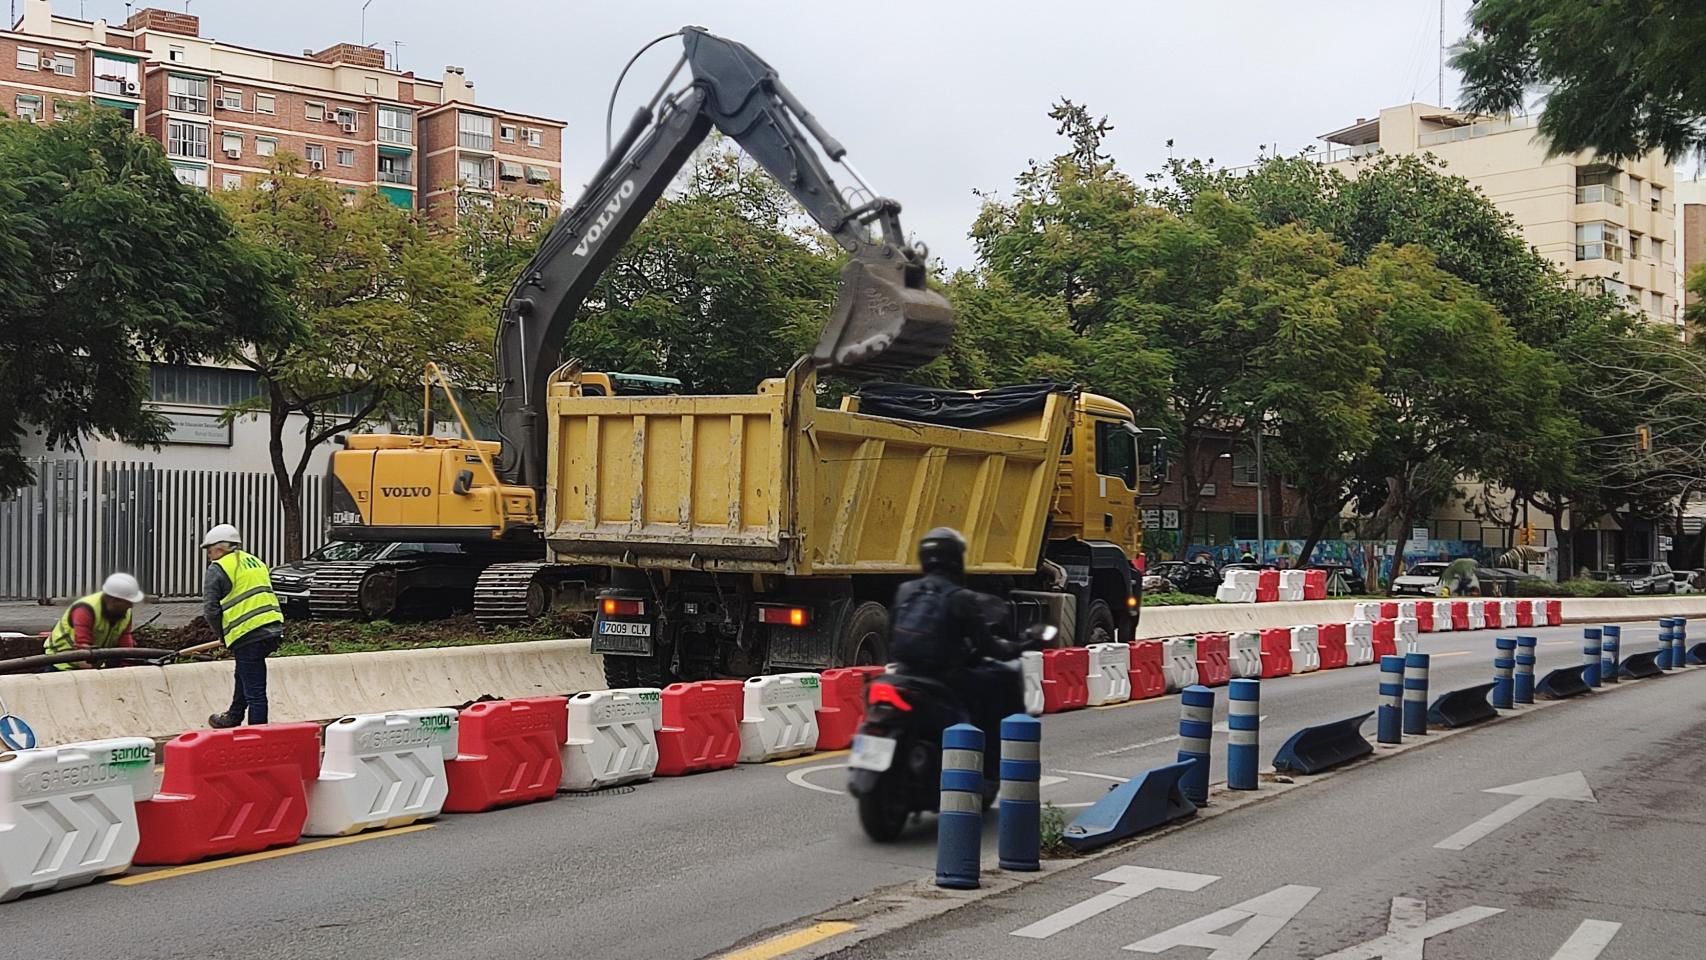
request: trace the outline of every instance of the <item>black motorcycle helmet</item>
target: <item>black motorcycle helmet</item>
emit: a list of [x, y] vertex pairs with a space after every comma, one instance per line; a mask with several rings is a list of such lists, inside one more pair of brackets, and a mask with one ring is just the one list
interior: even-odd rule
[[921, 540], [918, 547], [918, 556], [922, 571], [927, 574], [936, 573], [958, 580], [963, 579], [965, 572], [966, 539], [956, 530], [947, 526], [931, 529]]

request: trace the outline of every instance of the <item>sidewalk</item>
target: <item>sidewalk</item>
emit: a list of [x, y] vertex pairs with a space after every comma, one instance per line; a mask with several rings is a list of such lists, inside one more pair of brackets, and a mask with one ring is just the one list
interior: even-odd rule
[[[50, 630], [63, 613], [64, 605], [43, 605], [29, 601], [0, 601], [0, 633], [13, 632], [31, 635]], [[144, 603], [137, 608], [135, 623], [139, 626], [153, 621], [153, 626], [165, 628], [182, 626], [198, 615], [201, 607], [199, 600], [175, 600]]]

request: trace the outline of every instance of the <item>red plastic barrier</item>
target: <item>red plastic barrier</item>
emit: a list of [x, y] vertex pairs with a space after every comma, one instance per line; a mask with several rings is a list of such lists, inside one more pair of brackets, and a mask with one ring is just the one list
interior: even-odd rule
[[1198, 679], [1199, 684], [1211, 687], [1228, 685], [1231, 675], [1229, 638], [1225, 633], [1197, 634], [1195, 648]]
[[744, 696], [744, 684], [736, 679], [670, 684], [662, 693], [663, 726], [658, 733], [659, 759], [656, 776], [673, 776], [735, 767], [741, 746], [739, 726]]
[[1088, 703], [1088, 691], [1087, 682], [1089, 666], [1088, 650], [1080, 647], [1043, 650], [1043, 676], [1044, 713], [1048, 714], [1086, 707]]
[[1304, 584], [1304, 600], [1324, 600], [1327, 595], [1327, 571], [1323, 570], [1310, 569], [1305, 571]]
[[550, 696], [474, 703], [459, 713], [458, 756], [446, 763], [447, 798], [443, 810], [452, 813], [475, 813], [499, 807], [553, 798], [562, 773], [561, 747], [567, 738], [566, 696]]
[[1561, 600], [1555, 599], [1545, 600], [1546, 620], [1546, 625], [1553, 626], [1557, 626], [1562, 624], [1562, 607]]
[[1452, 630], [1462, 631], [1469, 629], [1469, 606], [1467, 601], [1453, 601], [1451, 606]]
[[1396, 642], [1396, 621], [1388, 619], [1384, 619], [1374, 622], [1372, 630], [1374, 663], [1378, 664], [1381, 657], [1397, 655]]
[[1325, 670], [1347, 667], [1348, 659], [1346, 644], [1346, 625], [1342, 623], [1324, 623], [1317, 626], [1317, 634], [1320, 669]]
[[1434, 602], [1426, 600], [1417, 603], [1417, 618], [1419, 632], [1433, 632], [1435, 628], [1434, 623]]
[[1516, 606], [1516, 627], [1535, 627], [1533, 612], [1533, 602], [1525, 600], [1519, 600]]
[[1279, 570], [1259, 570], [1258, 575], [1258, 580], [1256, 602], [1277, 602], [1279, 595]]
[[1268, 628], [1260, 631], [1261, 677], [1265, 679], [1290, 675], [1292, 671], [1291, 646], [1291, 634], [1289, 628]]
[[849, 746], [858, 726], [863, 719], [868, 674], [854, 668], [836, 668], [823, 671], [820, 676], [822, 705], [816, 712], [819, 731], [817, 750], [822, 751], [843, 749]]
[[1139, 700], [1162, 696], [1166, 691], [1165, 675], [1163, 665], [1163, 649], [1161, 641], [1152, 640], [1130, 643], [1131, 657], [1130, 677], [1132, 685], [1132, 699]]
[[226, 855], [250, 853], [297, 843], [307, 814], [307, 787], [319, 777], [319, 726], [311, 723], [290, 723], [217, 730], [199, 730], [180, 735], [164, 747], [165, 773], [160, 790], [152, 799], [136, 803], [140, 840], [133, 862], [140, 865], [179, 865]]
[[1396, 602], [1382, 602], [1380, 605], [1380, 619], [1395, 620], [1399, 615], [1399, 604]]
[[1500, 601], [1482, 601], [1485, 626], [1490, 629], [1505, 626], [1502, 622], [1502, 606]]

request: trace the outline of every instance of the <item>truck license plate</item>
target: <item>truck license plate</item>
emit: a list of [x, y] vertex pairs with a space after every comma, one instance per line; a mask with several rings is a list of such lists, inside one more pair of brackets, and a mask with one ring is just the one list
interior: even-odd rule
[[649, 637], [652, 633], [652, 624], [648, 622], [601, 621], [599, 629], [601, 634], [611, 636], [626, 636]]
[[864, 735], [857, 735], [854, 739], [848, 763], [851, 768], [885, 773], [892, 765], [896, 749], [896, 740], [889, 738]]

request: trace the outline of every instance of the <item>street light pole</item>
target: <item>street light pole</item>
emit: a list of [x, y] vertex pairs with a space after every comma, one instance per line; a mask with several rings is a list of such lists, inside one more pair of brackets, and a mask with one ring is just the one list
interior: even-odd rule
[[1258, 417], [1255, 434], [1256, 476], [1256, 517], [1259, 546], [1257, 556], [1258, 564], [1266, 561], [1266, 535], [1264, 498], [1265, 490], [1265, 475], [1262, 442], [1262, 417]]

